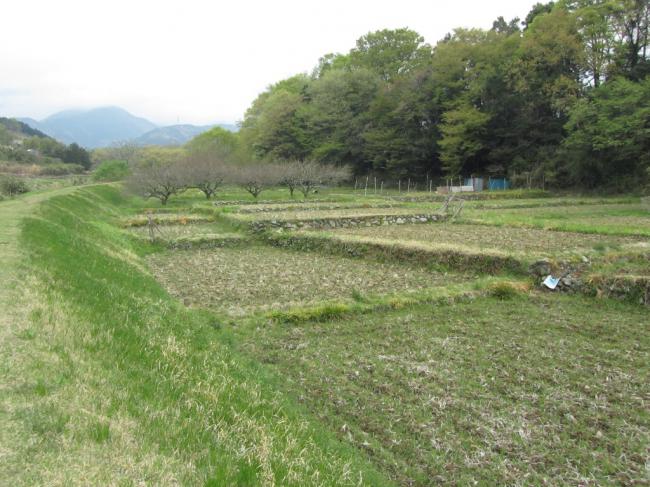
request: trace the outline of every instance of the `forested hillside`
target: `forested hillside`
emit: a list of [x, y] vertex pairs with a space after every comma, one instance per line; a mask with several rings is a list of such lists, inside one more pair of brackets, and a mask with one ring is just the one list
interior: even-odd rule
[[324, 54], [311, 74], [299, 74], [273, 84], [255, 100], [246, 113], [240, 132], [242, 141], [258, 159], [310, 159], [352, 166], [357, 174], [375, 173], [387, 177], [427, 178], [477, 175], [506, 177], [557, 186], [629, 188], [642, 186], [649, 177], [650, 149], [650, 67], [648, 47], [649, 3], [645, 0], [564, 0], [536, 5], [523, 20], [498, 18], [490, 30], [457, 29], [432, 47], [417, 33], [406, 28], [373, 32], [362, 36], [348, 53]]
[[0, 177], [4, 174], [31, 175], [59, 175], [79, 173], [90, 168], [90, 154], [84, 149], [75, 143], [68, 145], [62, 143], [52, 138], [22, 122], [11, 118], [0, 117]]

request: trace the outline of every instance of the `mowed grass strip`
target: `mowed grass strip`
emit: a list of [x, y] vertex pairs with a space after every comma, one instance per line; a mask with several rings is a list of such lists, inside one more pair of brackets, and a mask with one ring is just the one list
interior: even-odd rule
[[576, 485], [643, 484], [647, 479], [647, 449], [650, 438], [650, 415], [647, 404], [650, 393], [650, 333], [647, 309], [603, 300], [551, 295], [505, 299], [483, 298], [446, 305], [423, 306], [318, 323], [241, 327], [237, 331], [241, 348], [284, 375], [283, 389], [290, 392], [342, 438], [362, 450], [400, 485]]
[[358, 299], [366, 295], [375, 295], [398, 292], [404, 294], [466, 281], [469, 277], [429, 271], [395, 263], [380, 263], [332, 255], [286, 250], [260, 245], [246, 247], [161, 253], [148, 256], [148, 262], [154, 274], [170, 293], [189, 305], [204, 306], [238, 316], [253, 311], [264, 311], [310, 305], [333, 299]]
[[499, 227], [483, 225], [460, 224], [444, 222], [426, 225], [418, 225], [410, 224], [398, 226], [365, 227], [334, 230], [335, 235], [350, 235], [403, 241], [412, 241], [424, 243], [455, 245], [483, 250], [494, 250], [523, 255], [538, 256], [555, 256], [564, 254], [591, 253], [603, 248], [612, 247], [619, 248], [623, 245], [635, 245], [643, 239], [632, 237], [608, 236], [584, 234], [572, 232], [553, 232], [535, 228]]

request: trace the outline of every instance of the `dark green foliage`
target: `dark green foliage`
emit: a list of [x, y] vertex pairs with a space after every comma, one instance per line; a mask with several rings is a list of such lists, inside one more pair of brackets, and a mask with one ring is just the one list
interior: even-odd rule
[[646, 78], [643, 82], [637, 83], [623, 79], [618, 79], [603, 85], [586, 98], [579, 101], [573, 109], [567, 127], [569, 135], [564, 144], [567, 164], [566, 169], [573, 184], [589, 187], [608, 185], [628, 185], [628, 189], [636, 186], [647, 177], [647, 169], [650, 165], [650, 78]]
[[[408, 178], [420, 182], [443, 177], [474, 175], [508, 177], [515, 183], [527, 187], [574, 185], [591, 187], [605, 184], [614, 172], [626, 188], [642, 186], [644, 178], [637, 175], [634, 150], [621, 151], [604, 172], [598, 157], [572, 159], [566, 149], [570, 146], [575, 154], [577, 122], [586, 116], [604, 120], [613, 113], [603, 104], [596, 103], [599, 88], [613, 83], [613, 100], [637, 97], [633, 82], [642, 85], [649, 71], [648, 1], [634, 0], [617, 1], [567, 0], [535, 4], [519, 28], [518, 19], [497, 18], [491, 30], [459, 29], [448, 35], [432, 49], [419, 34], [408, 29], [383, 30], [365, 34], [347, 54], [325, 54], [310, 76], [298, 75], [279, 82], [260, 95], [246, 113], [241, 132], [242, 145], [259, 159], [312, 159], [329, 163], [349, 165], [357, 175], [375, 174], [383, 179]], [[634, 133], [618, 131], [619, 144], [640, 152], [646, 150]], [[585, 133], [580, 145], [600, 144], [593, 133]], [[632, 81], [628, 84], [614, 85], [620, 77]], [[588, 180], [583, 177], [587, 172], [597, 175]]]
[[554, 0], [547, 3], [541, 3], [539, 2], [535, 4], [527, 15], [525, 19], [522, 23], [526, 28], [531, 24], [536, 17], [551, 12], [555, 4]]
[[88, 152], [77, 144], [76, 143], [72, 143], [64, 149], [61, 157], [64, 162], [71, 164], [76, 164], [81, 166], [85, 168], [85, 169], [89, 169], [91, 165], [90, 156]]

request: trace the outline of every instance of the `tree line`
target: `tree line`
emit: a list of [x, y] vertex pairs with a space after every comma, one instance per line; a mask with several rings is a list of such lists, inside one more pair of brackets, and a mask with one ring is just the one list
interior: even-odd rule
[[134, 192], [146, 198], [156, 198], [165, 206], [171, 197], [192, 188], [199, 190], [209, 199], [213, 198], [224, 184], [242, 186], [256, 201], [262, 192], [272, 187], [280, 185], [288, 189], [292, 199], [297, 191], [306, 199], [321, 186], [337, 184], [350, 178], [351, 172], [348, 167], [325, 164], [312, 160], [252, 161], [241, 151], [237, 136], [220, 128], [215, 128], [208, 133], [198, 137], [185, 147], [176, 149], [162, 148], [133, 149], [127, 146], [115, 148], [113, 156], [130, 157], [130, 173], [127, 179], [127, 186]]
[[432, 47], [417, 33], [409, 29], [383, 30], [363, 35], [348, 53], [325, 54], [311, 74], [298, 74], [274, 84], [258, 96], [247, 111], [237, 136], [241, 151], [257, 161], [306, 160], [350, 167], [356, 175], [376, 174], [382, 177], [422, 179], [476, 175], [508, 176], [563, 186], [631, 188], [650, 178], [650, 96], [648, 37], [650, 7], [647, 0], [563, 0], [535, 5], [524, 20], [497, 18], [491, 30], [457, 29]]

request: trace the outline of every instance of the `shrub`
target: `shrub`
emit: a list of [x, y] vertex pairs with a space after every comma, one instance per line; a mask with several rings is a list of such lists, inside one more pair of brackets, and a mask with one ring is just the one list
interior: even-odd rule
[[117, 181], [125, 179], [129, 173], [128, 163], [123, 160], [107, 160], [100, 163], [93, 173], [92, 178], [95, 181]]
[[24, 180], [13, 177], [3, 177], [0, 181], [0, 194], [10, 197], [25, 193], [29, 191], [28, 187]]
[[491, 296], [500, 300], [507, 300], [519, 296], [528, 290], [526, 285], [522, 283], [507, 281], [492, 282], [488, 287], [488, 294]]

